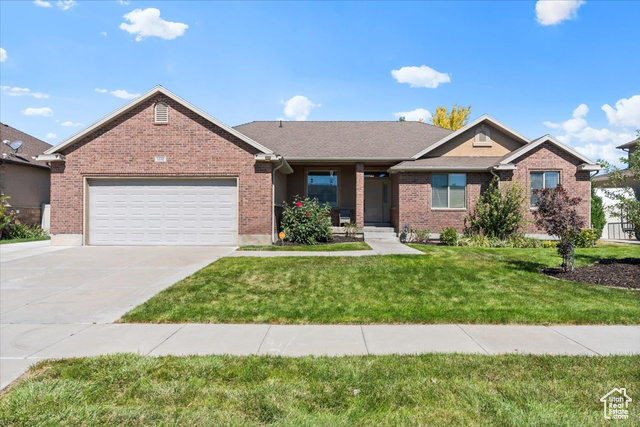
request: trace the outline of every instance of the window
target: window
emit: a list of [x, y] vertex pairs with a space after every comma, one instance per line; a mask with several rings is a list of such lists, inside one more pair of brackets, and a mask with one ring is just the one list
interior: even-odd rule
[[483, 125], [476, 129], [474, 143], [474, 145], [485, 146], [490, 146], [491, 144], [490, 134], [490, 130]]
[[432, 208], [466, 208], [466, 174], [432, 174]]
[[154, 119], [155, 123], [168, 123], [168, 106], [166, 103], [162, 102], [158, 102], [155, 106], [155, 117]]
[[307, 196], [311, 199], [317, 198], [320, 205], [328, 203], [333, 207], [338, 207], [338, 176], [337, 171], [331, 170], [329, 171], [309, 171], [307, 177]]
[[559, 172], [551, 172], [548, 171], [544, 172], [531, 172], [530, 177], [530, 198], [531, 206], [535, 206], [537, 203], [537, 198], [534, 194], [534, 190], [539, 190], [544, 188], [548, 188], [552, 189], [556, 188], [559, 183]]

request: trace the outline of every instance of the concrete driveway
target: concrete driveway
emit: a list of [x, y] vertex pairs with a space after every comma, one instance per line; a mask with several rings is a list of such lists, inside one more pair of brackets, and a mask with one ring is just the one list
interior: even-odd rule
[[85, 247], [60, 248], [48, 246], [48, 242], [37, 242], [42, 244], [23, 249], [15, 246], [23, 244], [2, 245], [0, 255], [0, 324], [41, 324], [110, 323], [121, 317], [127, 311], [145, 301], [160, 291], [234, 250], [230, 247]]

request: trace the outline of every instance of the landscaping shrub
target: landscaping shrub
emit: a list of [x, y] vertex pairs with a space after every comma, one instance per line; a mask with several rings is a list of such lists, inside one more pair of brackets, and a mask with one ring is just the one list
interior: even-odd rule
[[43, 238], [47, 237], [48, 233], [39, 226], [35, 225], [33, 226], [29, 226], [15, 222], [9, 225], [6, 229], [5, 239], [22, 239]]
[[479, 235], [465, 236], [458, 239], [458, 246], [501, 248], [540, 248], [544, 244], [539, 240], [534, 238], [526, 237], [522, 235], [513, 235], [506, 239], [491, 238], [480, 234]]
[[303, 199], [296, 196], [293, 205], [285, 203], [283, 209], [281, 224], [282, 230], [285, 234], [285, 239], [289, 241], [311, 245], [320, 242], [327, 242], [332, 240], [331, 229], [331, 208], [329, 204], [323, 206], [319, 205], [318, 200], [306, 198]]
[[537, 208], [534, 212], [535, 222], [538, 227], [544, 229], [546, 233], [552, 236], [558, 237], [560, 240], [557, 245], [558, 254], [562, 257], [564, 271], [573, 271], [574, 267], [574, 253], [577, 240], [585, 221], [577, 213], [576, 206], [580, 203], [582, 199], [578, 197], [574, 198], [570, 197], [565, 189], [559, 184], [555, 189], [547, 188], [533, 191], [537, 199]]
[[590, 229], [583, 229], [577, 237], [576, 242], [576, 247], [582, 248], [586, 248], [593, 247], [598, 239], [597, 234], [597, 230], [592, 228]]
[[351, 237], [353, 237], [357, 235], [357, 234], [361, 232], [361, 229], [354, 223], [349, 223], [343, 224], [343, 226], [346, 236]]
[[606, 224], [606, 218], [602, 198], [595, 194], [592, 182], [591, 195], [591, 225], [595, 231], [596, 240], [601, 239], [603, 229]]
[[546, 240], [542, 242], [542, 247], [545, 248], [555, 248], [557, 247], [557, 243], [556, 241]]
[[411, 227], [410, 231], [411, 241], [417, 243], [425, 243], [429, 242], [429, 239], [431, 234], [431, 230], [426, 228], [419, 228]]
[[476, 200], [472, 211], [465, 219], [465, 234], [470, 236], [475, 235], [482, 235], [491, 238], [506, 239], [510, 236], [519, 233], [525, 222], [525, 192], [517, 183], [505, 183], [500, 187], [498, 178], [494, 178], [488, 187]]
[[457, 246], [458, 244], [458, 240], [459, 238], [458, 233], [455, 228], [448, 227], [450, 228], [447, 228], [443, 229], [440, 235], [440, 241], [444, 244], [448, 246]]
[[12, 211], [8, 209], [8, 205], [7, 200], [11, 198], [8, 196], [0, 196], [0, 239], [4, 234], [9, 225], [14, 221], [15, 215]]

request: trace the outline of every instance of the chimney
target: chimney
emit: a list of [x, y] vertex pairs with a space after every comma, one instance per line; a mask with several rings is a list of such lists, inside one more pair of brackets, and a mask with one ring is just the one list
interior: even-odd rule
[[283, 127], [282, 122], [282, 120], [280, 120], [279, 123], [279, 127], [282, 128]]

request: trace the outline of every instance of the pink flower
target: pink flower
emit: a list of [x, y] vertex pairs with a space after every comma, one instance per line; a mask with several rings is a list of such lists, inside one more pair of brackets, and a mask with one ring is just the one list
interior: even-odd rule
[[299, 200], [296, 204], [297, 207], [301, 207], [302, 205], [302, 204]]
[[306, 216], [309, 216], [311, 214], [308, 212], [306, 212]]

